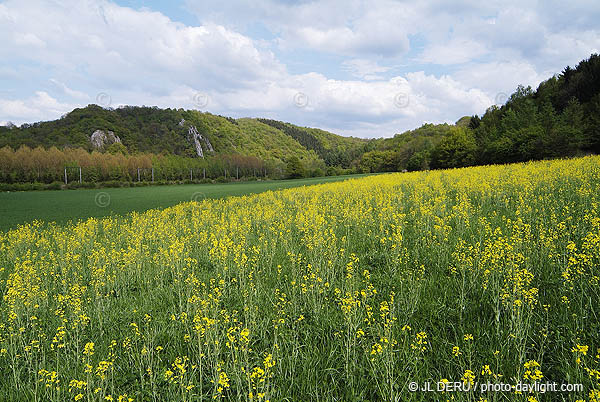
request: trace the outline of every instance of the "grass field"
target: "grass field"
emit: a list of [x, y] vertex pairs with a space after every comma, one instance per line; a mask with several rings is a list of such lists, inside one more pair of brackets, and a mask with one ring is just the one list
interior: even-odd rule
[[[600, 289], [598, 269], [600, 262], [600, 156], [576, 159], [442, 171], [383, 175], [248, 196], [185, 203], [167, 209], [87, 221], [74, 225], [43, 227], [34, 223], [0, 235], [0, 394], [0, 399], [14, 401], [386, 401], [600, 401]], [[486, 384], [519, 385], [519, 389], [500, 392], [483, 391]], [[465, 392], [442, 392], [439, 387], [449, 383], [469, 389]], [[559, 390], [550, 392], [539, 384], [556, 381]], [[428, 381], [433, 392], [414, 390], [414, 382], [423, 387]], [[571, 392], [559, 388], [568, 382]], [[537, 390], [522, 390], [537, 383]]]
[[92, 217], [97, 218], [113, 214], [123, 215], [132, 211], [140, 212], [153, 208], [164, 208], [194, 199], [199, 201], [203, 198], [221, 198], [229, 196], [237, 196], [307, 185], [338, 181], [366, 175], [350, 175], [294, 180], [256, 181], [236, 183], [189, 185], [154, 186], [135, 188], [109, 188], [89, 190], [6, 192], [0, 192], [0, 231], [14, 228], [19, 224], [29, 222], [35, 219], [50, 222], [65, 223], [70, 220], [76, 220]]

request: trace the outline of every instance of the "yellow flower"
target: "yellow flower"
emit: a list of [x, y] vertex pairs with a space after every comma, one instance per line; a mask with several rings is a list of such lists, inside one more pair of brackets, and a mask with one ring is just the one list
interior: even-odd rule
[[588, 354], [587, 353], [589, 348], [587, 345], [581, 345], [577, 344], [576, 346], [572, 348], [572, 352], [576, 353], [580, 353], [584, 355], [584, 356]]
[[537, 361], [533, 360], [531, 360], [524, 363], [524, 366], [526, 370], [524, 374], [524, 378], [535, 382], [543, 378], [543, 375], [540, 369], [540, 365]]
[[83, 354], [89, 356], [93, 355], [94, 353], [94, 344], [93, 342], [89, 342], [85, 344]]
[[248, 328], [244, 328], [240, 333], [240, 334], [244, 341], [248, 342], [248, 338], [250, 334], [250, 330]]
[[273, 368], [271, 367], [275, 366], [275, 362], [272, 357], [272, 354], [267, 354], [265, 358], [264, 357], [263, 365], [265, 368], [266, 369]]
[[225, 388], [229, 388], [230, 386], [229, 379], [227, 375], [224, 371], [220, 371], [222, 372], [219, 372], [219, 378], [218, 383], [221, 387]]
[[466, 370], [464, 373], [463, 377], [461, 379], [464, 385], [473, 385], [474, 383], [475, 376], [472, 370]]

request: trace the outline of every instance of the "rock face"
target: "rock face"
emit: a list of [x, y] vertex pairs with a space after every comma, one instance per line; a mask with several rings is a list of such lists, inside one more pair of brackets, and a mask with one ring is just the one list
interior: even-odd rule
[[205, 142], [209, 151], [212, 153], [214, 153], [215, 152], [208, 138], [206, 137], [204, 137]]
[[201, 135], [195, 126], [190, 126], [188, 130], [188, 134], [192, 139], [194, 143], [198, 156], [204, 158], [204, 152], [202, 147], [202, 143], [204, 143], [210, 152], [214, 153], [214, 150], [208, 138]]
[[108, 146], [115, 143], [121, 143], [121, 139], [115, 135], [113, 131], [96, 130], [91, 136], [90, 140], [92, 145], [96, 149], [103, 149]]
[[197, 155], [203, 158], [204, 158], [204, 155], [203, 150], [201, 145], [201, 141], [203, 137], [199, 134], [195, 126], [190, 126], [188, 130], [188, 133], [192, 138], [194, 142], [197, 153]]

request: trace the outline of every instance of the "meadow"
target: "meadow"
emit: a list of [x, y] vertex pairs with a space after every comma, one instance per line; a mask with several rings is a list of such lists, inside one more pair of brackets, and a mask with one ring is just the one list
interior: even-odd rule
[[[28, 224], [0, 235], [0, 399], [31, 401], [310, 401], [600, 401], [599, 265], [600, 261], [600, 156], [576, 159], [375, 176], [246, 196], [184, 203], [168, 208], [61, 225]], [[483, 392], [474, 385], [485, 383], [530, 384], [549, 381], [583, 385], [577, 392]], [[428, 380], [435, 391], [438, 383], [459, 383], [472, 390], [468, 392], [412, 392], [413, 381], [423, 386]]]
[[99, 218], [111, 215], [124, 215], [132, 211], [141, 212], [149, 209], [170, 207], [182, 202], [195, 200], [200, 201], [205, 198], [210, 199], [244, 195], [268, 191], [273, 191], [300, 186], [339, 181], [354, 177], [363, 177], [367, 175], [358, 175], [336, 176], [288, 180], [251, 181], [214, 184], [196, 184], [137, 187], [43, 191], [0, 192], [0, 231], [17, 228], [17, 225], [37, 220], [64, 224], [70, 221], [76, 222], [91, 217]]

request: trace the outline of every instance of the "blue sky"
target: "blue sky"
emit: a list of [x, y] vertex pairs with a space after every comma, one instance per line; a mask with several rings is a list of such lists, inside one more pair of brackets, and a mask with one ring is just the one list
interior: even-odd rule
[[235, 0], [140, 1], [136, 0], [0, 0], [0, 124], [32, 122], [55, 119], [75, 108], [95, 103], [108, 107], [139, 105], [192, 108], [235, 117], [268, 117], [360, 137], [388, 137], [426, 123], [453, 122], [464, 115], [481, 114], [491, 105], [502, 101], [520, 84], [535, 86], [546, 78], [600, 50], [600, 4], [586, 1], [491, 1], [484, 4], [473, 0], [414, 2], [395, 0], [323, 0], [319, 1]]

